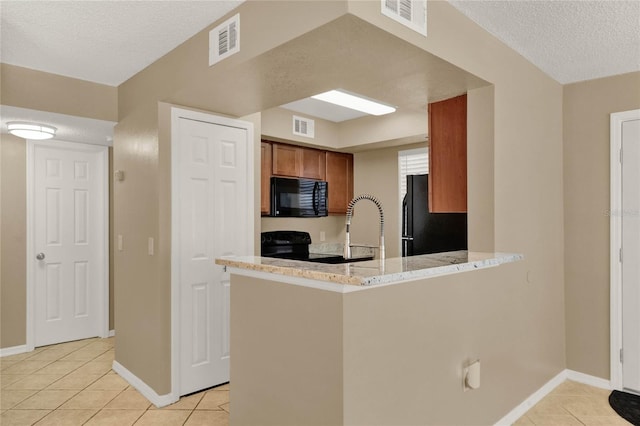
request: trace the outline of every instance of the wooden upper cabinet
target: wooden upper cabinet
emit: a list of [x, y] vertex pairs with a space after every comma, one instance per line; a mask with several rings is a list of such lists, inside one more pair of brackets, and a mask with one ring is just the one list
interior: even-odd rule
[[269, 215], [270, 211], [270, 180], [272, 172], [272, 148], [270, 143], [262, 142], [261, 145], [261, 214]]
[[326, 172], [326, 158], [325, 151], [316, 150], [316, 149], [299, 148], [301, 151], [301, 158], [302, 160], [300, 177], [321, 180], [325, 180]]
[[325, 151], [283, 144], [273, 143], [272, 148], [273, 161], [272, 168], [273, 175], [281, 176], [285, 176], [323, 180], [325, 179]]
[[331, 152], [326, 151], [326, 179], [328, 183], [328, 213], [343, 214], [347, 211], [348, 204], [353, 197], [353, 154]]
[[300, 177], [302, 165], [302, 153], [299, 147], [288, 145], [274, 143], [272, 146], [272, 174], [280, 176]]
[[433, 213], [467, 212], [467, 94], [428, 105], [429, 122], [429, 211]]

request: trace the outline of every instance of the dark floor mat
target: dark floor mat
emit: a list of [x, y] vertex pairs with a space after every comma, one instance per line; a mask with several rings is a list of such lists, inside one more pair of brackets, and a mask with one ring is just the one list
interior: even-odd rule
[[610, 406], [622, 417], [636, 426], [640, 426], [640, 396], [615, 390], [613, 390], [609, 397]]

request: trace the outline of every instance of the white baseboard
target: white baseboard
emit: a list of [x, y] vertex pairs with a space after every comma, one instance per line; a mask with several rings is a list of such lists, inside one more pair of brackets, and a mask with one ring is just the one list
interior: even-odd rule
[[114, 360], [112, 366], [113, 370], [118, 374], [137, 390], [158, 408], [171, 404], [177, 401], [179, 398], [173, 396], [173, 394], [159, 395], [149, 386], [144, 382], [119, 363]]
[[609, 390], [613, 389], [609, 380], [604, 379], [586, 374], [567, 369], [565, 369], [553, 378], [516, 407], [504, 417], [496, 423], [496, 426], [511, 425], [526, 413], [529, 409], [540, 401], [564, 381], [569, 380], [596, 387]]
[[613, 390], [614, 388], [609, 380], [586, 374], [571, 370], [565, 370], [567, 373], [567, 379], [584, 384], [608, 390]]
[[2, 357], [19, 354], [27, 352], [29, 352], [27, 345], [22, 345], [18, 346], [4, 348], [0, 348], [0, 357]]
[[115, 330], [109, 330], [108, 337], [111, 337], [115, 336]]

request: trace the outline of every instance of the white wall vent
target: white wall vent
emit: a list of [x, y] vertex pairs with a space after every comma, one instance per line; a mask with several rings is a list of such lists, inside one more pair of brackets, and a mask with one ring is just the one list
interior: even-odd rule
[[302, 136], [310, 138], [314, 138], [314, 127], [315, 123], [314, 120], [293, 115], [293, 134], [298, 136]]
[[239, 14], [237, 14], [209, 32], [209, 66], [213, 65], [218, 62], [240, 51], [240, 18]]
[[426, 36], [427, 34], [427, 0], [381, 0], [381, 10], [382, 14], [395, 20], [417, 32]]

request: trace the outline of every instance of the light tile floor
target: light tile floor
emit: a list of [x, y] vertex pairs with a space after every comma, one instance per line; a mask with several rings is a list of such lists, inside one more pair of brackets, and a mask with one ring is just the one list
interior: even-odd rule
[[173, 405], [158, 409], [112, 370], [111, 366], [114, 358], [114, 339], [90, 339], [39, 348], [32, 352], [0, 358], [0, 426], [24, 426], [28, 425], [49, 426], [53, 425], [68, 426], [80, 425], [97, 426], [121, 426], [138, 425], [170, 426], [177, 425], [193, 426], [204, 425], [219, 426], [228, 425], [229, 407], [229, 386], [225, 385], [185, 397]]
[[[114, 353], [114, 339], [90, 339], [39, 348], [32, 352], [0, 358], [0, 426], [47, 425], [73, 426], [78, 425], [103, 426], [155, 425], [215, 426], [228, 425], [229, 407], [229, 385], [225, 385], [184, 397], [171, 406], [157, 409], [137, 391], [111, 370]], [[606, 426], [631, 425], [613, 412], [608, 403], [609, 391], [566, 380], [518, 420], [514, 425], [567, 425]]]
[[593, 387], [567, 380], [556, 388], [531, 409], [513, 425], [517, 426], [530, 425], [581, 426], [614, 426], [631, 424], [618, 416], [608, 403], [608, 397], [611, 391]]

